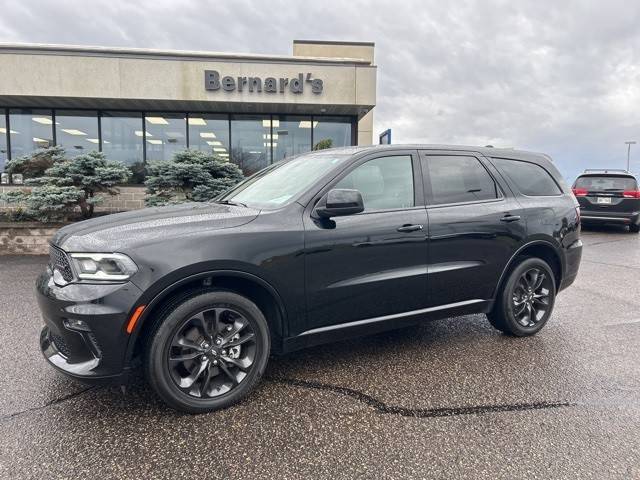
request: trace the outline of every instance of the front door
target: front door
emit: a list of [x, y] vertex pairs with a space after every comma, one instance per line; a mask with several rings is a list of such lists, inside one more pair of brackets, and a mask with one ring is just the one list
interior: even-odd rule
[[421, 152], [423, 170], [425, 174], [425, 193], [429, 219], [429, 306], [451, 305], [461, 302], [476, 302], [491, 299], [503, 269], [524, 238], [526, 229], [524, 213], [521, 206], [492, 166], [478, 155], [446, 152], [441, 153]]
[[367, 157], [359, 160], [320, 193], [319, 198], [332, 188], [358, 189], [362, 195], [365, 209], [362, 213], [319, 221], [312, 218], [310, 208], [305, 213], [305, 252], [308, 329], [316, 328], [400, 313], [423, 308], [427, 302], [427, 215], [424, 207], [420, 165], [417, 152], [402, 150]]

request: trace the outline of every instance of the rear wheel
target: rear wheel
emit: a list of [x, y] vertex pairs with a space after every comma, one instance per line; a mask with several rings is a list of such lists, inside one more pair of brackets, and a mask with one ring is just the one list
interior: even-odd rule
[[556, 289], [553, 271], [545, 261], [539, 258], [524, 258], [516, 267], [512, 269], [497, 298], [493, 309], [487, 316], [491, 324], [497, 329], [507, 334], [517, 336], [530, 336], [541, 330], [548, 320], [552, 312], [555, 300]]
[[178, 410], [190, 413], [200, 413], [227, 407], [240, 400], [258, 383], [266, 367], [270, 348], [270, 339], [266, 319], [257, 306], [245, 297], [228, 291], [211, 291], [189, 297], [168, 308], [151, 335], [145, 358], [145, 369], [148, 381], [160, 397], [170, 406]]
[[636, 224], [632, 224], [629, 226], [630, 232], [635, 233], [640, 233], [640, 225]]

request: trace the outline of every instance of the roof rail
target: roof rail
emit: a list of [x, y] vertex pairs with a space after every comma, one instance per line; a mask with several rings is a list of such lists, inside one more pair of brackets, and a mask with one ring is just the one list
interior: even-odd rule
[[584, 173], [619, 173], [630, 174], [630, 172], [624, 169], [586, 169], [585, 168]]

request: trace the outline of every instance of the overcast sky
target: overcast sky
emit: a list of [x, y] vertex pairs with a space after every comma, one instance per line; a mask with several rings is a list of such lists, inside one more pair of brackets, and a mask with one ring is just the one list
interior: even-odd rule
[[[361, 1], [349, 0], [308, 2], [224, 0], [82, 1], [4, 0], [0, 20], [0, 41], [116, 46], [282, 54], [291, 54], [293, 39], [375, 41], [378, 85], [374, 132], [392, 128], [394, 143], [415, 142], [506, 146], [545, 152], [553, 156], [564, 175], [570, 180], [585, 167], [625, 168], [627, 140], [640, 140], [640, 2], [610, 0], [548, 1], [541, 0], [495, 1]], [[632, 151], [632, 170], [640, 172], [640, 143]]]

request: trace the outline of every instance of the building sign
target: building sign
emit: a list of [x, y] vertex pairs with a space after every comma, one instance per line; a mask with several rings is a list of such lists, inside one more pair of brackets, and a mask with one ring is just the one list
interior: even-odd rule
[[321, 94], [323, 91], [323, 79], [313, 78], [311, 73], [299, 73], [297, 77], [291, 78], [283, 78], [267, 77], [263, 79], [259, 77], [245, 77], [221, 76], [219, 72], [215, 70], [205, 70], [204, 77], [205, 89], [211, 91], [217, 91], [222, 90], [228, 92], [241, 92], [245, 91], [254, 92], [279, 93], [283, 94], [288, 91], [294, 94], [300, 94], [304, 93], [305, 88], [310, 89], [313, 94]]

